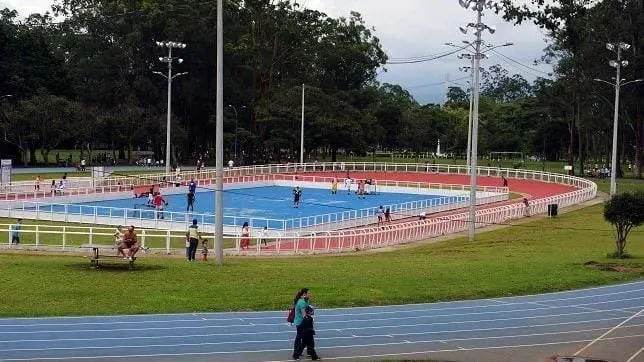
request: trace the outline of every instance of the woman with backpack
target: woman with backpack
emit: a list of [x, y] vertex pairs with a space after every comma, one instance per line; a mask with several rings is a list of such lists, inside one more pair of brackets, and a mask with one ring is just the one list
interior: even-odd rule
[[[310, 292], [308, 288], [302, 288], [296, 295], [293, 302], [293, 323], [296, 327], [296, 334], [294, 342], [293, 359], [298, 360], [302, 353], [304, 348], [303, 343], [303, 337], [305, 336], [305, 332], [302, 328], [302, 324], [304, 320], [306, 313], [306, 309], [309, 305]], [[289, 315], [290, 318], [290, 312]]]

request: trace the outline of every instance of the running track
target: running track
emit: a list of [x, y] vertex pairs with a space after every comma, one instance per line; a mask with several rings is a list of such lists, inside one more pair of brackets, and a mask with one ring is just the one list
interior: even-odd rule
[[[441, 303], [342, 309], [320, 309], [316, 310], [317, 348], [323, 360], [365, 360], [402, 358], [409, 359], [428, 358], [463, 361], [541, 361], [555, 354], [571, 355], [585, 347], [581, 354], [625, 362], [644, 361], [644, 281], [543, 295]], [[285, 311], [273, 312], [255, 312], [52, 318], [0, 319], [0, 361], [52, 360], [147, 361], [270, 361], [288, 360], [295, 330], [285, 323]]]

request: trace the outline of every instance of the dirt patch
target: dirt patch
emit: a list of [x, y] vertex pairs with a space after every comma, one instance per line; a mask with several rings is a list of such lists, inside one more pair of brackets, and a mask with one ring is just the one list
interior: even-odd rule
[[594, 261], [591, 261], [584, 263], [585, 267], [598, 270], [615, 272], [624, 273], [637, 273], [644, 272], [644, 265], [638, 264], [630, 264], [608, 263], [601, 263]]

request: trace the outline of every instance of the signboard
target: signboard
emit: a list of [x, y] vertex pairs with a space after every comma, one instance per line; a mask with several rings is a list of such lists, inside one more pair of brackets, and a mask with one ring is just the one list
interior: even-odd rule
[[92, 187], [96, 187], [100, 184], [96, 181], [102, 180], [105, 176], [105, 173], [104, 166], [95, 166], [97, 167], [92, 167], [91, 172], [92, 183]]
[[10, 159], [3, 159], [1, 160], [0, 161], [0, 184], [5, 185], [10, 185], [11, 183], [12, 165], [12, 160]]

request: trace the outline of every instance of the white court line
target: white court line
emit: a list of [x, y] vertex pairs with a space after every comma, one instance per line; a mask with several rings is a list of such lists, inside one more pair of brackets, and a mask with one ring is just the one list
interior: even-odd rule
[[[608, 304], [625, 301], [644, 299], [644, 296], [640, 297], [573, 305], [561, 306], [545, 306], [541, 308], [531, 308], [510, 310], [490, 311], [466, 313], [444, 314], [439, 314], [433, 315], [429, 314], [406, 316], [399, 316], [391, 318], [329, 320], [329, 316], [323, 315], [324, 318], [315, 324], [330, 324], [382, 321], [433, 318], [443, 318], [457, 316], [469, 316], [526, 312], [548, 310], [554, 310], [568, 308], [580, 308], [587, 309], [594, 312], [614, 312], [629, 313], [622, 310], [624, 308], [600, 310], [591, 308], [585, 308], [584, 306], [600, 304]], [[94, 325], [100, 326], [111, 325], [139, 325], [146, 322], [139, 323], [132, 321], [121, 321], [117, 322], [93, 322], [69, 323], [62, 324], [56, 323], [31, 324], [27, 325], [18, 324], [12, 325], [0, 325], [0, 327], [9, 328], [7, 327], [22, 328], [37, 327], [50, 326], [48, 327]], [[248, 321], [248, 324], [215, 325], [193, 326], [160, 327], [142, 328], [138, 328], [135, 330], [153, 330], [157, 329], [161, 330], [171, 328], [181, 329], [198, 328], [214, 328], [256, 326], [281, 326], [285, 323], [266, 323], [254, 324]], [[92, 332], [96, 330], [59, 330], [37, 331], [0, 331], [0, 334], [23, 333], [47, 333], [61, 332], [65, 333], [84, 332], [88, 331]], [[186, 323], [203, 322], [199, 320], [192, 319], [188, 320], [183, 320], [167, 321], [167, 324], [178, 323]], [[111, 331], [130, 331], [134, 329], [120, 328], [108, 330]], [[547, 314], [539, 317], [558, 316], [567, 314]], [[239, 320], [243, 322], [246, 319], [238, 318], [226, 319], [226, 321]], [[163, 321], [151, 321], [148, 323], [163, 323]], [[208, 322], [214, 322], [220, 320], [208, 320]], [[530, 302], [527, 304], [535, 304], [535, 302]], [[631, 308], [638, 308], [641, 306]]]
[[[493, 322], [519, 320], [572, 316], [588, 314], [595, 314], [598, 312], [590, 311], [583, 312], [566, 313], [529, 316], [506, 318], [486, 319], [459, 321], [436, 322], [428, 323], [421, 323], [408, 325], [402, 324], [398, 325], [378, 326], [366, 326], [342, 328], [332, 328], [333, 330], [344, 331], [358, 329], [376, 329], [398, 327], [421, 326], [461, 324], [488, 322]], [[241, 325], [203, 326], [184, 326], [180, 327], [176, 326], [147, 328], [113, 329], [106, 330], [102, 329], [90, 330], [59, 330], [37, 331], [24, 331], [8, 332], [2, 331], [0, 334], [26, 334], [49, 333], [75, 333], [118, 332], [135, 331], [139, 332], [157, 330], [175, 330], [198, 329], [210, 329], [240, 327], [249, 327], [248, 323]], [[364, 320], [366, 321], [380, 321], [397, 320], [401, 318], [385, 318], [381, 319]], [[260, 327], [275, 326], [275, 324], [257, 324], [256, 327]], [[334, 322], [319, 322], [315, 324], [326, 324], [339, 323], [339, 321]], [[416, 317], [408, 317], [402, 319], [412, 319], [425, 318], [422, 316]]]
[[643, 347], [640, 349], [627, 360], [626, 361], [626, 362], [630, 362], [634, 361], [637, 356], [644, 351], [644, 347]]
[[598, 341], [602, 339], [623, 325], [634, 318], [635, 318], [643, 312], [644, 312], [644, 309], [643, 309], [629, 317], [603, 334], [595, 339], [575, 353], [574, 356], [578, 356], [578, 355]]
[[[577, 325], [591, 323], [604, 322], [623, 319], [620, 316], [613, 318], [587, 320], [581, 321], [563, 322], [522, 326], [515, 326], [469, 329], [445, 330], [402, 333], [391, 333], [380, 335], [352, 335], [356, 337], [385, 337], [392, 338], [396, 336], [422, 335], [427, 334], [485, 332], [498, 330], [521, 329], [525, 329], [560, 326]], [[184, 338], [203, 337], [220, 337], [249, 335], [258, 336], [268, 334], [295, 334], [294, 330], [281, 331], [225, 333], [204, 334], [182, 335], [144, 336], [140, 336], [128, 337], [128, 340], [139, 340]], [[34, 339], [20, 340], [6, 340], [0, 341], [0, 344], [5, 343], [9, 344], [24, 343], [55, 342], [88, 342], [116, 340], [121, 340], [125, 337], [120, 336], [117, 337], [79, 338]], [[335, 329], [321, 329], [315, 331], [319, 333], [332, 332], [339, 332]], [[640, 326], [644, 326], [644, 324], [634, 324], [623, 328]], [[356, 331], [364, 328], [356, 327]], [[410, 327], [417, 326], [423, 326], [421, 325], [413, 325]], [[608, 329], [608, 327], [602, 329]]]
[[[534, 297], [545, 297], [563, 294], [580, 293], [590, 291], [631, 286], [643, 284], [644, 286], [644, 281], [607, 285], [595, 287], [563, 291], [540, 294], [532, 294], [519, 296], [501, 297], [432, 303], [422, 303], [400, 304], [354, 307], [346, 307], [327, 309], [319, 309], [320, 311], [325, 310], [331, 311], [340, 310], [353, 310], [368, 309], [391, 308], [415, 306], [426, 306], [453, 305], [461, 303], [471, 303], [487, 301], [495, 301], [507, 299], [522, 299]], [[178, 316], [189, 315], [192, 313], [163, 313], [159, 314], [143, 315], [139, 314], [121, 315], [117, 316], [111, 315], [64, 316], [38, 317], [30, 317], [8, 318], [0, 319], [0, 322], [4, 320], [39, 320], [48, 319], [52, 320], [63, 319], [113, 318], [117, 317], [122, 318], [146, 318], [152, 316]], [[201, 313], [199, 314], [207, 316], [212, 315], [225, 315], [238, 314], [242, 315], [255, 314], [270, 314], [275, 313], [282, 317], [285, 311], [277, 310], [273, 311], [252, 311]], [[633, 292], [641, 292], [640, 288], [610, 293], [555, 299], [550, 301], [560, 301], [572, 299], [591, 298], [601, 296], [615, 295]], [[464, 308], [477, 308], [482, 306], [474, 306], [472, 307], [461, 307]], [[509, 304], [523, 304], [523, 302], [517, 302]], [[399, 312], [402, 310], [396, 310], [395, 312]], [[266, 318], [265, 316], [258, 318]]]

